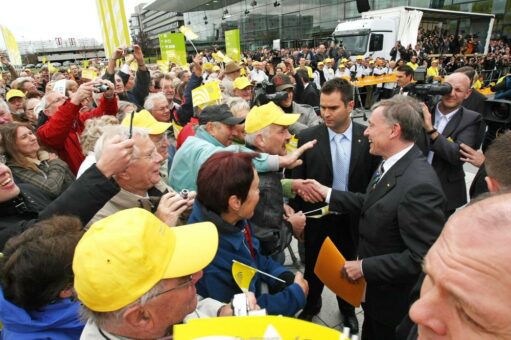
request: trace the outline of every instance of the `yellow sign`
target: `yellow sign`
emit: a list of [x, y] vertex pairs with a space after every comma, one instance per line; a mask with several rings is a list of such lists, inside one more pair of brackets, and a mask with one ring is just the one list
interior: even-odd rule
[[201, 109], [208, 105], [218, 102], [222, 97], [220, 88], [218, 82], [210, 82], [206, 84], [192, 90], [192, 100], [193, 106], [199, 106]]
[[88, 68], [89, 64], [89, 60], [83, 60], [82, 63], [83, 67]]
[[131, 45], [130, 35], [127, 23], [124, 5], [124, 0], [96, 0], [99, 19], [102, 30], [105, 53], [107, 57], [111, 57], [115, 49], [122, 46], [126, 47]]
[[243, 292], [248, 292], [249, 290], [250, 284], [256, 272], [256, 270], [250, 266], [244, 264], [237, 261], [233, 261], [232, 270], [232, 274], [235, 281]]
[[289, 142], [286, 145], [286, 149], [287, 153], [290, 153], [296, 150], [297, 149], [298, 141], [298, 139], [294, 136], [296, 135], [292, 135]]
[[22, 65], [21, 56], [18, 46], [18, 45], [14, 36], [10, 30], [6, 27], [2, 27], [2, 32], [5, 44], [9, 57], [11, 64], [16, 65]]
[[93, 80], [97, 78], [97, 73], [95, 71], [88, 69], [83, 69], [82, 72], [82, 78], [86, 79]]
[[192, 319], [188, 323], [184, 324], [175, 325], [173, 329], [174, 340], [203, 339], [300, 339], [340, 340], [342, 334], [337, 330], [309, 322], [294, 318], [279, 316], [246, 316], [242, 317], [230, 317], [208, 318]]

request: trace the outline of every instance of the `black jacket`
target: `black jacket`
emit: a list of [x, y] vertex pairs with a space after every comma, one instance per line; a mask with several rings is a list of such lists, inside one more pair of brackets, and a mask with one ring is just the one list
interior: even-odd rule
[[18, 196], [8, 201], [0, 203], [0, 250], [2, 250], [8, 239], [23, 232], [25, 230], [33, 225], [39, 220], [49, 218], [55, 215], [73, 215], [79, 218], [84, 226], [105, 203], [119, 191], [119, 187], [114, 180], [107, 178], [93, 165], [65, 191], [56, 199], [52, 202], [46, 195], [32, 185], [20, 184], [19, 186], [21, 190]]

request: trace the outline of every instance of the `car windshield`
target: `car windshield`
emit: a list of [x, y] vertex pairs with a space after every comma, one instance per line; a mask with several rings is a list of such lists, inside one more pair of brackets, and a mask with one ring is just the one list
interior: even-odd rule
[[367, 47], [369, 35], [365, 34], [363, 35], [336, 36], [335, 38], [337, 43], [341, 45], [352, 55], [361, 55], [367, 53]]

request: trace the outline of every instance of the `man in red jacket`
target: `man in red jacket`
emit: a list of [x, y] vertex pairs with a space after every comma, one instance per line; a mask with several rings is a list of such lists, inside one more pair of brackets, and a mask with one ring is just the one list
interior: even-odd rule
[[[43, 144], [56, 150], [60, 158], [68, 164], [72, 172], [76, 174], [84, 158], [81, 148], [79, 137], [83, 130], [85, 121], [90, 118], [100, 117], [105, 114], [111, 115], [115, 115], [118, 109], [117, 100], [114, 90], [114, 85], [105, 80], [97, 80], [99, 81], [88, 82], [81, 85], [76, 92], [72, 93], [68, 98], [59, 93], [54, 91], [47, 93], [43, 100], [45, 101], [44, 116], [40, 118], [39, 126], [37, 130], [37, 134]], [[104, 84], [108, 86], [108, 90], [104, 92], [99, 100], [98, 107], [89, 111], [84, 111], [81, 104], [92, 98], [93, 93], [99, 91], [94, 85]]]

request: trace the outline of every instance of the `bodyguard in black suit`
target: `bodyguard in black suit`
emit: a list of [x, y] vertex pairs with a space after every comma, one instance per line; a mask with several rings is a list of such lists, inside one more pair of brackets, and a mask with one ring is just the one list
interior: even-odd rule
[[[414, 143], [415, 136], [419, 134], [422, 128], [422, 123], [419, 104], [412, 98], [404, 96], [396, 96], [390, 99], [380, 102], [378, 107], [373, 111], [365, 134], [369, 139], [371, 154], [383, 156], [384, 161], [369, 184], [366, 193], [342, 192], [317, 185], [317, 190], [328, 201], [331, 212], [346, 213], [344, 212], [359, 213], [359, 230], [358, 261], [347, 261], [341, 273], [354, 282], [364, 277], [367, 283], [364, 305], [364, 322], [361, 339], [375, 339], [380, 340], [395, 339], [395, 329], [408, 311], [410, 294], [421, 272], [422, 259], [441, 231], [445, 221], [445, 200], [439, 180], [419, 149]], [[307, 193], [301, 193], [307, 199], [311, 199]]]
[[[364, 192], [373, 173], [381, 159], [368, 153], [369, 145], [367, 138], [363, 136], [364, 126], [351, 121], [350, 116], [354, 104], [353, 97], [353, 89], [350, 83], [344, 79], [336, 78], [325, 83], [322, 88], [320, 97], [321, 114], [325, 123], [303, 130], [298, 136], [300, 146], [308, 141], [318, 139], [315, 147], [302, 155], [303, 166], [293, 169], [292, 178], [313, 179], [327, 186], [333, 186], [335, 181], [344, 180], [344, 189], [356, 192]], [[306, 306], [300, 317], [309, 320], [321, 310], [321, 293], [323, 289], [323, 284], [314, 273], [314, 268], [321, 245], [328, 235], [336, 245], [348, 259], [356, 259], [356, 243], [358, 239], [357, 227], [358, 215], [344, 214], [335, 215], [331, 214], [318, 219], [308, 218], [305, 230], [305, 277], [309, 283], [309, 293]], [[358, 326], [353, 307], [338, 298], [339, 307], [344, 318], [344, 326], [352, 328], [352, 331], [358, 332]], [[342, 133], [346, 138], [344, 146], [349, 149], [344, 160], [345, 164], [339, 165], [334, 153], [337, 149], [336, 136], [340, 138]], [[296, 210], [305, 212], [320, 208], [326, 204], [310, 204], [297, 197], [293, 204]], [[347, 172], [343, 178], [342, 172]]]
[[453, 87], [450, 94], [444, 95], [431, 114], [424, 105], [424, 128], [429, 137], [429, 147], [428, 160], [435, 170], [439, 178], [448, 202], [447, 208], [449, 216], [459, 207], [467, 203], [465, 176], [460, 151], [460, 144], [463, 143], [477, 150], [482, 140], [482, 132], [481, 127], [482, 119], [479, 113], [464, 108], [461, 104], [470, 94], [470, 80], [464, 73], [453, 73], [444, 80]]

